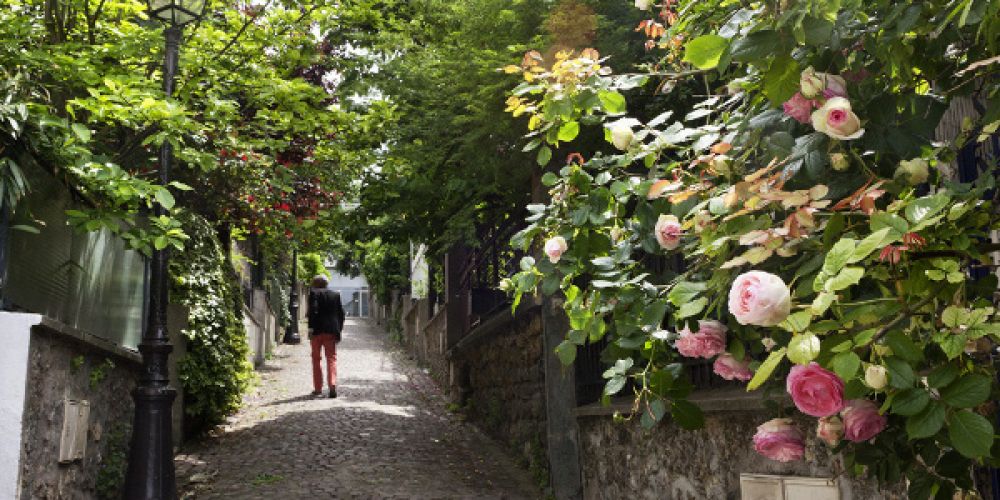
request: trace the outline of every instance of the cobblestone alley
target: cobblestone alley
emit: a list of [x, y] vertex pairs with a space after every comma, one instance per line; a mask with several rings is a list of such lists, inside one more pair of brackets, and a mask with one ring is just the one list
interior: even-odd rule
[[388, 340], [384, 331], [367, 320], [348, 320], [338, 351], [338, 399], [315, 399], [308, 394], [312, 389], [308, 340], [299, 345], [281, 345], [260, 373], [260, 385], [247, 397], [244, 407], [217, 436], [187, 445], [176, 458], [178, 482], [183, 498], [211, 499], [396, 498], [432, 499], [499, 498], [510, 499], [539, 498], [538, 490], [526, 472], [515, 466], [514, 461], [474, 427], [447, 411], [443, 396], [432, 380]]

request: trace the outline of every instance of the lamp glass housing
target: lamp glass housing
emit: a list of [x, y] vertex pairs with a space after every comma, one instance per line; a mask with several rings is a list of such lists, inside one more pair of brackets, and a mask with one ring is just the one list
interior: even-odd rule
[[182, 26], [198, 19], [202, 14], [205, 7], [206, 0], [148, 0], [149, 14], [151, 18], [155, 18], [172, 26]]

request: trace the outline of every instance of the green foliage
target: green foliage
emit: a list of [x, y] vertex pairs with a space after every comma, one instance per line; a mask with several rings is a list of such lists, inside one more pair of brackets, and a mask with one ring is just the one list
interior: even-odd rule
[[131, 434], [131, 428], [130, 424], [116, 423], [109, 430], [104, 438], [104, 445], [95, 482], [96, 497], [103, 500], [120, 500], [128, 464], [129, 441]]
[[[696, 331], [697, 320], [715, 320], [727, 325], [726, 350], [754, 372], [747, 388], [783, 387], [793, 364], [816, 363], [843, 379], [846, 399], [868, 399], [880, 406], [889, 424], [873, 441], [841, 446], [853, 468], [891, 483], [908, 476], [917, 495], [972, 489], [971, 462], [994, 461], [994, 430], [985, 403], [995, 390], [996, 373], [988, 354], [1000, 340], [1000, 320], [992, 303], [997, 277], [969, 280], [969, 269], [990, 258], [989, 234], [997, 228], [995, 181], [989, 174], [967, 184], [946, 177], [940, 168], [997, 131], [1000, 120], [1000, 84], [994, 77], [1000, 28], [1000, 2], [880, 2], [679, 2], [660, 5], [664, 27], [649, 19], [638, 26], [660, 63], [631, 74], [614, 74], [611, 62], [592, 49], [545, 55], [532, 51], [506, 72], [524, 77], [507, 101], [508, 113], [528, 118], [525, 148], [546, 151], [527, 161], [551, 162], [551, 149], [579, 148], [585, 154], [540, 177], [552, 200], [528, 206], [528, 225], [511, 243], [526, 252], [546, 241], [565, 244], [565, 251], [548, 259], [527, 259], [506, 284], [517, 300], [525, 293], [563, 293], [571, 331], [554, 352], [566, 365], [574, 362], [577, 346], [607, 338], [606, 397], [634, 386], [637, 416], [649, 427], [669, 415], [684, 428], [698, 426], [700, 415], [691, 410], [677, 340], [686, 327]], [[791, 309], [775, 321], [742, 317], [727, 307], [735, 278], [751, 269], [778, 277], [790, 294]], [[980, 103], [978, 114], [965, 117], [957, 136], [941, 141], [934, 131], [949, 105], [958, 100]], [[673, 109], [653, 109], [637, 97], [655, 88], [673, 99]], [[865, 376], [868, 369], [887, 371], [887, 382]]]
[[313, 277], [319, 275], [329, 277], [329, 273], [324, 264], [324, 260], [323, 256], [317, 253], [307, 253], [298, 255], [298, 275], [302, 281], [307, 282]]
[[195, 215], [181, 214], [186, 233], [191, 236], [187, 252], [174, 254], [170, 262], [170, 270], [174, 280], [171, 291], [171, 302], [188, 307], [188, 326], [183, 332], [187, 343], [187, 354], [178, 364], [179, 375], [185, 394], [185, 409], [193, 428], [198, 432], [221, 422], [227, 416], [239, 408], [242, 396], [249, 386], [253, 375], [252, 366], [248, 360], [249, 349], [243, 324], [243, 307], [235, 279], [235, 274], [220, 247], [214, 229], [203, 219]]

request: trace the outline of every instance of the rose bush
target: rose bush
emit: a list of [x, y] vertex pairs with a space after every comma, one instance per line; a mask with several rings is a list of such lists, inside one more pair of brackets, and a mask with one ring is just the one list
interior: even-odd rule
[[[533, 52], [516, 70], [527, 75], [509, 102], [528, 115], [527, 151], [535, 151], [551, 201], [529, 205], [528, 225], [511, 242], [525, 251], [552, 233], [565, 237], [569, 245], [557, 263], [525, 257], [520, 271], [506, 282], [518, 302], [525, 293], [562, 293], [571, 331], [555, 352], [565, 364], [573, 363], [578, 347], [609, 337], [604, 356], [617, 361], [606, 373], [605, 399], [633, 387], [636, 417], [648, 427], [669, 416], [685, 429], [701, 426], [704, 417], [687, 399], [693, 387], [683, 372], [691, 357], [714, 358], [713, 368], [722, 378], [749, 379], [747, 390], [769, 386], [788, 395], [797, 410], [816, 419], [818, 436], [841, 454], [850, 470], [893, 483], [907, 477], [912, 498], [942, 497], [973, 488], [972, 466], [996, 461], [990, 400], [996, 373], [988, 358], [1000, 336], [993, 300], [997, 276], [976, 266], [991, 261], [989, 235], [997, 227], [993, 176], [948, 178], [942, 166], [953, 162], [960, 151], [975, 151], [1000, 125], [1000, 83], [990, 75], [1000, 31], [1000, 1], [958, 4], [943, 2], [766, 2], [758, 4], [714, 1], [669, 1], [656, 5], [664, 29], [647, 29], [655, 20], [644, 20], [639, 31], [657, 64], [633, 74], [616, 74], [596, 51], [559, 52], [550, 61]], [[795, 420], [777, 419], [760, 426], [752, 445], [769, 459], [801, 460], [804, 435]], [[941, 118], [955, 100], [979, 103], [981, 110], [945, 121], [958, 124], [947, 134]], [[605, 143], [576, 139], [587, 124], [603, 128]], [[699, 335], [708, 321], [725, 326], [725, 337]], [[564, 154], [576, 160], [549, 167]]]

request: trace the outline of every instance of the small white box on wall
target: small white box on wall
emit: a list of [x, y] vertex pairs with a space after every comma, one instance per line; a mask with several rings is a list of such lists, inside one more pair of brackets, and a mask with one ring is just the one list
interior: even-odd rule
[[818, 478], [753, 474], [740, 474], [741, 500], [841, 500], [839, 484], [835, 478]]
[[64, 418], [60, 442], [59, 463], [68, 463], [78, 460], [82, 460], [85, 454], [88, 434], [90, 405], [87, 400], [75, 400], [65, 399], [64, 404]]

